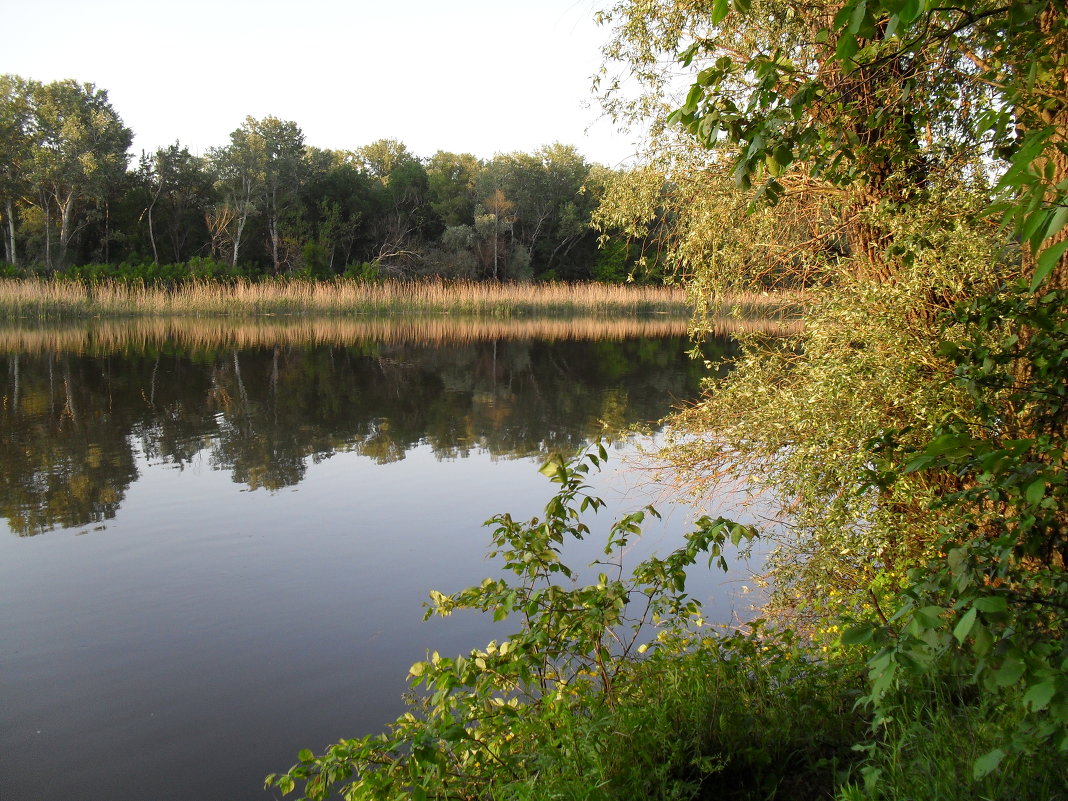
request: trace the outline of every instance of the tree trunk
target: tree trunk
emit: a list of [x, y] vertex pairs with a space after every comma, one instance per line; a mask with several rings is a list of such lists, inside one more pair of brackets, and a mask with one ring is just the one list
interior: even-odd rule
[[236, 268], [238, 259], [239, 249], [243, 231], [247, 217], [247, 212], [243, 210], [238, 219], [237, 229], [234, 238], [233, 243], [232, 266]]
[[61, 214], [61, 219], [59, 241], [60, 248], [59, 261], [59, 266], [62, 267], [66, 265], [69, 242], [73, 234], [71, 230], [71, 223], [73, 215], [73, 210], [75, 198], [75, 193], [72, 188], [68, 193], [65, 201], [61, 202], [57, 194], [57, 201]]
[[493, 277], [494, 281], [498, 281], [498, 255], [499, 231], [499, 221], [496, 214], [494, 216], [494, 239], [493, 262]]
[[274, 276], [278, 276], [280, 272], [279, 253], [279, 240], [277, 220], [276, 216], [272, 214], [269, 225], [269, 233], [271, 244], [271, 251]]
[[279, 248], [278, 217], [277, 196], [277, 189], [271, 189], [268, 198], [269, 233], [271, 244], [271, 251], [273, 270], [275, 276], [280, 275]]
[[154, 207], [158, 198], [158, 194], [153, 197], [152, 201], [149, 205], [147, 211], [148, 224], [150, 241], [153, 253], [153, 261], [158, 265], [159, 259], [157, 246], [154, 229], [153, 213]]
[[7, 250], [9, 263], [16, 267], [18, 263], [15, 234], [14, 209], [13, 202], [9, 197], [6, 202], [6, 206], [8, 245]]
[[244, 228], [251, 209], [252, 184], [250, 179], [244, 178], [242, 184], [243, 196], [237, 204], [239, 208], [238, 226], [234, 240], [232, 266], [236, 268], [238, 259], [239, 250]]
[[51, 203], [46, 191], [42, 188], [39, 194], [39, 201], [44, 212], [45, 216], [45, 267], [48, 272], [53, 272], [53, 267], [51, 249], [51, 218], [50, 211]]

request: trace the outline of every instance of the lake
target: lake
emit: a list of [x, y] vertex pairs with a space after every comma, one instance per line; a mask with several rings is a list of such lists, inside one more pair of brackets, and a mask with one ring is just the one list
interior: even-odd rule
[[[219, 320], [156, 321], [0, 330], [0, 610], [0, 798], [4, 801], [192, 801], [266, 799], [263, 776], [290, 767], [299, 749], [379, 730], [401, 711], [407, 668], [430, 649], [461, 654], [511, 630], [472, 614], [422, 622], [427, 590], [456, 591], [493, 573], [483, 521], [500, 511], [527, 518], [539, 513], [554, 487], [536, 470], [549, 452], [571, 453], [602, 435], [642, 423], [655, 427], [646, 437], [604, 435], [614, 455], [595, 488], [611, 505], [600, 521], [662, 498], [639, 465], [638, 450], [655, 438], [656, 420], [697, 394], [704, 366], [686, 355], [685, 322], [391, 322], [294, 319], [235, 326]], [[697, 585], [712, 618], [724, 621], [747, 614], [743, 568], [723, 578], [709, 574]], [[697, 511], [664, 503], [664, 523], [648, 529], [642, 548], [664, 552], [676, 544]], [[715, 363], [733, 350], [728, 338], [707, 343], [705, 355]], [[583, 542], [573, 557], [589, 562], [597, 547]]]

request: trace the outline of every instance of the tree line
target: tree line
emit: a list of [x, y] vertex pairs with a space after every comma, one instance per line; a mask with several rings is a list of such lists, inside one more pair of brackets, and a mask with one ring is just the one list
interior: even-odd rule
[[[546, 279], [622, 279], [633, 259], [624, 239], [601, 250], [590, 220], [612, 171], [588, 161], [572, 146], [555, 143], [529, 153], [501, 153], [486, 161], [471, 154], [439, 151], [429, 158], [417, 157], [400, 140], [384, 139], [349, 150], [326, 150], [307, 144], [299, 124], [274, 117], [246, 118], [225, 143], [197, 156], [179, 142], [130, 158], [132, 133], [109, 102], [107, 91], [72, 79], [43, 83], [12, 74], [0, 76], [0, 254], [8, 274], [72, 272], [85, 275], [116, 274], [115, 265], [177, 265], [201, 275], [296, 275], [325, 278], [342, 274], [511, 280]], [[144, 274], [167, 277], [170, 273], [156, 269]]]

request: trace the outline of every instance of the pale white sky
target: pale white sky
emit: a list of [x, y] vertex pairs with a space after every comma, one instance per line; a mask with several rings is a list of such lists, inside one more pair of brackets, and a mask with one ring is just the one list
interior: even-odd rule
[[197, 154], [224, 143], [247, 115], [279, 117], [299, 124], [309, 145], [346, 150], [383, 138], [400, 139], [417, 155], [429, 156], [440, 149], [491, 157], [495, 152], [530, 151], [555, 141], [575, 145], [589, 160], [616, 166], [634, 151], [631, 135], [617, 133], [601, 116], [590, 88], [608, 32], [592, 23], [599, 0], [280, 0], [98, 0], [40, 0], [17, 3], [5, 0], [2, 15], [6, 31], [0, 54], [0, 72], [46, 81], [72, 77], [107, 90], [111, 103], [135, 136], [133, 154], [179, 140]]

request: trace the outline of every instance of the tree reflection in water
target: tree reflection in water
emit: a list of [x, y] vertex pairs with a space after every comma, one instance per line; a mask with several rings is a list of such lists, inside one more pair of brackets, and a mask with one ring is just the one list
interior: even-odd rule
[[[137, 458], [184, 467], [199, 457], [251, 489], [275, 490], [300, 483], [308, 466], [341, 451], [357, 452], [381, 464], [401, 460], [412, 447], [427, 444], [440, 459], [462, 458], [476, 451], [507, 459], [574, 450], [604, 430], [615, 431], [660, 419], [676, 404], [695, 397], [704, 366], [686, 356], [685, 321], [664, 321], [646, 325], [533, 329], [528, 325], [483, 324], [479, 330], [456, 328], [453, 337], [439, 329], [381, 329], [366, 337], [335, 322], [320, 330], [302, 321], [273, 328], [237, 329], [214, 322], [191, 327], [163, 324], [0, 332], [0, 359], [5, 365], [0, 412], [0, 511], [16, 534], [27, 536], [54, 529], [97, 524], [114, 517], [128, 488], [137, 477]], [[718, 361], [732, 348], [725, 337], [706, 344], [707, 357]]]

